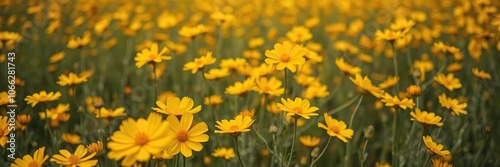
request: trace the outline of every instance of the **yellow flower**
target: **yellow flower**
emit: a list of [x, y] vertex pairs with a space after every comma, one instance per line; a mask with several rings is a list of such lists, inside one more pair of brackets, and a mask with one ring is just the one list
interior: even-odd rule
[[436, 81], [445, 87], [449, 90], [451, 91], [455, 89], [458, 89], [462, 87], [462, 84], [461, 84], [459, 79], [454, 77], [454, 74], [452, 73], [450, 73], [445, 76], [444, 74], [440, 73], [434, 77], [435, 82]]
[[299, 139], [300, 143], [301, 143], [307, 147], [313, 147], [317, 146], [320, 142], [320, 138], [318, 137], [306, 135], [307, 136], [300, 136]]
[[192, 98], [188, 97], [184, 97], [181, 99], [178, 97], [169, 97], [166, 101], [165, 103], [161, 101], [156, 101], [156, 103], [159, 108], [156, 107], [152, 109], [158, 112], [169, 115], [174, 115], [179, 116], [187, 113], [192, 114], [198, 113], [201, 109], [201, 105], [194, 107], [194, 102]]
[[248, 63], [246, 59], [237, 57], [239, 58], [234, 58], [222, 59], [219, 65], [222, 68], [227, 68], [233, 70], [235, 70], [242, 66], [248, 65]]
[[354, 131], [351, 129], [347, 129], [347, 126], [345, 122], [344, 121], [340, 121], [331, 117], [331, 116], [326, 113], [324, 113], [324, 117], [325, 119], [326, 125], [320, 122], [318, 122], [318, 127], [326, 130], [329, 136], [334, 137], [336, 137], [346, 143], [347, 143], [349, 138], [350, 140], [354, 134]]
[[59, 150], [59, 154], [54, 154], [50, 160], [52, 162], [69, 167], [77, 166], [82, 167], [87, 167], [96, 166], [98, 162], [98, 160], [91, 159], [95, 156], [96, 153], [91, 153], [87, 155], [87, 150], [86, 150], [84, 145], [79, 145], [73, 154], [68, 151], [69, 150], [63, 149]]
[[321, 98], [329, 96], [330, 94], [326, 85], [321, 84], [317, 86], [313, 86], [307, 87], [304, 93], [304, 96], [306, 99]]
[[299, 43], [303, 43], [306, 41], [311, 39], [312, 38], [312, 34], [310, 32], [308, 28], [301, 26], [295, 26], [297, 27], [293, 27], [292, 30], [288, 31], [286, 34], [286, 35], [292, 42]]
[[413, 99], [403, 98], [404, 99], [399, 99], [399, 97], [395, 96], [390, 95], [392, 94], [386, 93], [380, 98], [382, 98], [381, 101], [385, 103], [385, 106], [396, 108], [400, 108], [405, 110], [408, 108], [412, 109], [415, 105]]
[[25, 114], [19, 114], [21, 115], [17, 115], [16, 125], [16, 129], [17, 128], [22, 131], [26, 129], [31, 120], [31, 115]]
[[89, 153], [94, 153], [98, 154], [103, 151], [103, 143], [100, 141], [96, 141], [98, 142], [94, 142], [87, 145], [86, 148]]
[[165, 91], [159, 95], [157, 101], [163, 101], [161, 102], [167, 101], [168, 98], [173, 97], [177, 97], [175, 93], [170, 91]]
[[221, 157], [227, 160], [229, 160], [233, 158], [235, 158], [235, 153], [233, 148], [217, 148], [217, 150], [216, 148], [212, 154], [212, 156], [217, 157]]
[[265, 41], [264, 38], [260, 37], [256, 37], [258, 38], [253, 38], [249, 39], [248, 44], [249, 48], [256, 48], [263, 45], [264, 43], [265, 45]]
[[432, 160], [433, 166], [434, 167], [454, 167], [454, 165], [446, 161], [444, 161], [441, 159], [434, 159]]
[[0, 93], [0, 106], [2, 106], [10, 103], [10, 98], [8, 97], [8, 93], [5, 91], [1, 92]]
[[317, 77], [301, 74], [295, 76], [295, 79], [299, 85], [306, 87], [315, 86], [319, 86], [321, 85], [320, 81], [321, 80]]
[[33, 156], [29, 155], [25, 155], [21, 158], [17, 158], [13, 161], [15, 162], [11, 164], [11, 167], [42, 167], [44, 162], [49, 158], [48, 155], [45, 155], [45, 147], [40, 147], [40, 148], [36, 150], [33, 154]]
[[168, 152], [168, 151], [164, 149], [164, 151], [163, 149], [160, 153], [153, 155], [153, 159], [172, 159], [175, 157], [169, 153]]
[[197, 72], [199, 70], [203, 68], [208, 65], [214, 64], [216, 61], [216, 59], [212, 57], [212, 52], [208, 52], [206, 55], [202, 56], [199, 58], [195, 58], [194, 61], [184, 64], [183, 70], [186, 71], [191, 70], [192, 75], [193, 74]]
[[81, 137], [78, 135], [76, 134], [64, 133], [61, 135], [61, 139], [65, 142], [71, 144], [76, 144], [74, 145], [81, 144]]
[[472, 71], [475, 76], [480, 79], [490, 79], [491, 81], [491, 75], [488, 73], [484, 71], [480, 70], [477, 68], [473, 68]]
[[[59, 104], [54, 108], [46, 109], [46, 113], [44, 112], [39, 112], [39, 115], [42, 120], [45, 119], [49, 118], [50, 120], [50, 124], [52, 127], [56, 127], [58, 126], [60, 121], [63, 122], [68, 121], [70, 117], [71, 116], [67, 113], [66, 112], [70, 110], [70, 105], [68, 104]], [[46, 114], [47, 112], [47, 116]]]
[[441, 122], [442, 118], [442, 117], [435, 114], [435, 113], [424, 111], [422, 111], [418, 108], [416, 108], [415, 111], [413, 111], [409, 114], [413, 117], [409, 119], [412, 121], [416, 121], [415, 120], [423, 124], [427, 125], [431, 125], [442, 126], [443, 124], [443, 122]]
[[7, 142], [9, 133], [10, 133], [9, 127], [8, 116], [0, 116], [0, 145], [1, 147], [5, 147], [5, 145]]
[[450, 154], [450, 151], [446, 150], [443, 150], [444, 146], [433, 141], [432, 137], [427, 135], [422, 137], [424, 142], [424, 143], [429, 150], [434, 154], [436, 154], [444, 157]]
[[58, 52], [54, 54], [49, 58], [49, 62], [51, 63], [55, 63], [61, 61], [63, 58], [64, 60], [65, 54], [65, 52], [63, 51], [59, 52]]
[[94, 114], [96, 114], [96, 118], [113, 118], [121, 116], [125, 116], [126, 115], [124, 107], [121, 107], [114, 110], [112, 109], [108, 109], [104, 107], [102, 107]]
[[67, 74], [69, 75], [61, 74], [59, 77], [59, 81], [57, 81], [57, 84], [61, 86], [71, 86], [79, 84], [85, 82], [87, 82], [87, 77], [80, 77], [74, 73], [70, 72], [72, 73]]
[[420, 86], [416, 85], [409, 85], [407, 88], [406, 92], [409, 97], [413, 97], [420, 96], [421, 94], [421, 90]]
[[381, 89], [386, 89], [391, 87], [395, 85], [399, 82], [399, 77], [397, 76], [389, 76], [386, 80], [381, 83], [380, 83], [378, 87]]
[[198, 35], [208, 32], [207, 27], [205, 25], [202, 24], [192, 27], [183, 26], [179, 31], [179, 35], [183, 36], [184, 37], [193, 38]]
[[400, 31], [404, 34], [408, 32], [415, 24], [415, 21], [411, 20], [403, 19], [397, 19], [395, 22], [390, 25], [390, 29], [394, 31]]
[[210, 15], [210, 18], [217, 22], [217, 24], [221, 24], [227, 26], [231, 21], [235, 19], [234, 15], [230, 14], [225, 14], [221, 12], [215, 12]]
[[253, 123], [255, 120], [248, 116], [238, 115], [235, 118], [230, 120], [224, 119], [220, 121], [216, 121], [217, 125], [214, 126], [220, 130], [215, 130], [214, 133], [221, 133], [219, 134], [227, 133], [232, 136], [235, 137], [239, 136], [242, 132], [248, 132], [251, 130], [247, 128], [249, 128]]
[[376, 162], [375, 167], [390, 167], [392, 166], [388, 163], [384, 162], [385, 163]]
[[277, 103], [273, 101], [272, 101], [266, 106], [266, 110], [272, 113], [273, 114], [277, 115], [277, 114], [281, 113], [281, 111], [277, 105]]
[[175, 155], [181, 152], [183, 156], [188, 157], [192, 157], [192, 151], [200, 151], [204, 148], [201, 142], [206, 142], [209, 140], [209, 136], [203, 133], [208, 132], [208, 127], [205, 122], [201, 122], [196, 124], [192, 127], [193, 119], [193, 115], [189, 114], [183, 114], [180, 120], [174, 115], [169, 115], [166, 120], [170, 123], [170, 127], [168, 129], [166, 133], [169, 137], [168, 147], [166, 147], [168, 151], [171, 155]]
[[346, 74], [352, 75], [359, 74], [363, 71], [362, 70], [360, 67], [354, 66], [345, 62], [345, 59], [342, 57], [338, 57], [335, 61], [336, 66], [343, 72]]
[[460, 103], [457, 99], [449, 98], [447, 97], [445, 93], [444, 93], [439, 96], [438, 97], [441, 106], [451, 111], [452, 113], [452, 115], [458, 115], [462, 114], [467, 115], [467, 111], [465, 110], [467, 107], [467, 103]]
[[172, 58], [169, 56], [163, 55], [166, 54], [168, 51], [169, 50], [165, 47], [164, 46], [160, 52], [158, 52], [159, 50], [158, 43], [153, 43], [149, 49], [146, 48], [144, 49], [140, 52], [136, 54], [136, 57], [134, 57], [135, 62], [136, 61], [135, 65], [137, 68], [141, 68], [143, 66], [148, 63], [159, 63], [163, 60], [169, 60]]
[[241, 82], [237, 82], [230, 86], [225, 89], [225, 93], [231, 95], [239, 95], [243, 96], [246, 95], [247, 92], [253, 89], [255, 85], [254, 78], [247, 78], [245, 81]]
[[379, 40], [383, 40], [391, 42], [393, 42], [398, 39], [402, 37], [403, 37], [403, 35], [401, 31], [394, 31], [387, 29], [383, 30], [385, 31], [377, 30], [375, 34], [375, 38]]
[[221, 95], [212, 95], [208, 97], [205, 97], [204, 100], [204, 104], [209, 105], [214, 105], [221, 104], [225, 101], [223, 100]]
[[333, 45], [333, 48], [336, 50], [343, 52], [346, 52], [350, 54], [355, 55], [359, 53], [360, 52], [358, 47], [354, 45], [349, 42], [341, 40], [337, 40]]
[[457, 62], [456, 62], [449, 64], [446, 68], [447, 72], [456, 72], [462, 69], [462, 67], [463, 67], [461, 63]]
[[262, 78], [258, 79], [255, 81], [256, 85], [254, 88], [254, 90], [258, 92], [259, 94], [263, 94], [273, 96], [281, 96], [284, 92], [284, 88], [280, 87], [282, 86], [282, 81], [279, 80], [275, 77], [268, 78], [264, 77], [260, 77]]
[[384, 91], [377, 87], [373, 85], [372, 84], [370, 79], [366, 76], [363, 77], [359, 74], [355, 74], [355, 78], [350, 77], [349, 79], [358, 87], [358, 91], [363, 94], [367, 92], [371, 93], [373, 96], [377, 97], [381, 97]]
[[310, 116], [317, 116], [318, 114], [313, 112], [319, 110], [319, 108], [314, 106], [311, 107], [310, 104], [309, 100], [297, 97], [293, 100], [287, 97], [287, 99], [281, 98], [281, 103], [276, 104], [278, 106], [280, 110], [287, 112], [287, 115], [299, 117], [297, 116], [300, 116], [306, 119], [310, 119]]
[[51, 92], [47, 93], [46, 91], [40, 91], [42, 92], [31, 94], [33, 95], [28, 95], [24, 100], [33, 107], [37, 104], [40, 103], [46, 103], [46, 102], [58, 100], [61, 96], [62, 95], [59, 91], [55, 92]]
[[291, 72], [295, 72], [297, 68], [296, 65], [301, 65], [305, 63], [305, 59], [304, 57], [305, 51], [302, 47], [298, 45], [294, 45], [291, 43], [287, 41], [286, 41], [282, 44], [278, 43], [274, 45], [274, 49], [272, 50], [266, 50], [265, 54], [267, 58], [265, 60], [266, 64], [268, 64], [272, 65], [277, 64], [276, 67], [277, 70], [284, 70], [284, 68], [288, 68]]
[[73, 49], [80, 48], [89, 44], [91, 40], [91, 36], [90, 32], [85, 32], [83, 36], [84, 37], [72, 37], [68, 42], [67, 47], [71, 49]]
[[229, 76], [230, 72], [229, 74], [229, 69], [227, 68], [223, 68], [217, 69], [219, 68], [213, 68], [215, 69], [211, 69], [207, 72], [209, 73], [204, 73], [204, 77], [207, 79], [212, 80], [222, 78], [228, 76]]
[[107, 157], [113, 160], [119, 160], [123, 158], [121, 165], [124, 166], [130, 166], [136, 162], [145, 162], [150, 160], [151, 156], [158, 153], [172, 141], [167, 133], [169, 126], [169, 122], [163, 120], [162, 115], [153, 112], [149, 114], [148, 119], [140, 118], [137, 120], [130, 118], [122, 121], [118, 131], [116, 131], [110, 136], [110, 140], [107, 144], [109, 151]]

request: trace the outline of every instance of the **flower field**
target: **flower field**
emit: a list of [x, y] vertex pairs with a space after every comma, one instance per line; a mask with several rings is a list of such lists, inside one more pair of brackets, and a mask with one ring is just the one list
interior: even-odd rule
[[500, 86], [500, 1], [486, 0], [442, 0], [438, 1], [354, 0], [337, 1], [331, 0], [252, 0], [137, 0], [133, 1], [117, 0], [30, 0], [22, 1], [0, 0], [0, 166], [23, 167], [59, 166], [102, 167], [129, 166], [159, 167], [170, 166], [271, 166], [308, 166], [443, 167], [500, 166], [500, 97], [497, 90]]

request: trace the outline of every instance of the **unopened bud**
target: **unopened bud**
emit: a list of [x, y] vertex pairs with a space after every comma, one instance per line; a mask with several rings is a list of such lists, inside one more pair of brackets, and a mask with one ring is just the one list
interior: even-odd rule
[[269, 132], [271, 133], [275, 133], [279, 130], [278, 129], [275, 125], [271, 125], [269, 128]]
[[311, 157], [314, 158], [318, 157], [319, 156], [320, 148], [319, 147], [315, 147], [311, 152]]
[[374, 134], [374, 127], [371, 125], [368, 126], [368, 127], [364, 129], [364, 136], [366, 139], [370, 139], [373, 138]]

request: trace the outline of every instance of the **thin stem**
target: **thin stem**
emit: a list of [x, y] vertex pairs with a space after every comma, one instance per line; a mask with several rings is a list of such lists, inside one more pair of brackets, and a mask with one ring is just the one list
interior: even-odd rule
[[156, 67], [156, 63], [153, 62], [152, 64], [153, 66], [153, 76], [154, 80], [153, 78], [154, 86], [154, 95], [155, 95], [154, 97], [156, 103], [157, 97], [157, 88], [158, 84], [157, 82]]
[[[396, 50], [393, 42], [391, 42], [391, 44], [393, 52], [393, 62], [395, 73], [395, 77], [399, 77], [398, 71], [397, 56]], [[399, 82], [397, 82], [396, 87], [396, 92], [395, 92], [396, 94], [399, 90]]]
[[292, 140], [292, 144], [289, 157], [288, 161], [286, 166], [290, 166], [291, 160], [293, 156], [294, 151], [294, 147], [296, 138], [296, 133], [298, 116], [296, 114], [294, 117], [294, 130], [292, 138], [293, 138]]
[[286, 69], [282, 70], [284, 71], [284, 91], [283, 98], [286, 98], [287, 97], [288, 89], [288, 78]]
[[241, 159], [238, 147], [237, 137], [232, 138], [234, 139], [234, 143], [236, 152], [239, 162], [242, 167], [244, 167], [244, 165]]
[[[439, 72], [437, 72], [433, 75], [435, 76], [440, 73], [444, 70], [447, 64], [447, 57], [445, 57], [443, 64], [438, 71]], [[422, 91], [423, 91], [435, 80], [432, 78], [430, 79], [422, 85], [421, 90]]]
[[320, 159], [325, 152], [327, 150], [332, 138], [333, 137], [329, 136], [328, 140], [324, 148], [320, 154], [316, 159], [314, 159], [310, 165], [310, 167], [313, 167], [316, 162]]
[[429, 161], [431, 157], [431, 155], [428, 155], [428, 156], [423, 166], [423, 167], [427, 167], [426, 166]]
[[42, 103], [42, 109], [44, 110], [46, 123], [46, 127], [49, 132], [50, 137], [51, 145], [52, 150], [55, 152], [56, 150], [55, 145], [56, 147], [55, 137], [51, 127], [50, 126], [50, 119], [48, 115], [47, 108], [46, 104], [44, 103]]
[[397, 149], [396, 147], [397, 143], [396, 139], [397, 141], [397, 114], [399, 110], [400, 109], [396, 109], [395, 114], [394, 112], [393, 123], [393, 136], [392, 153], [392, 166], [397, 166], [396, 149]]
[[366, 158], [367, 154], [366, 156], [366, 150], [368, 143], [369, 139], [365, 139], [365, 141], [362, 152], [362, 155], [360, 159], [360, 166], [363, 167], [364, 165], [364, 161], [365, 163], [367, 156]]
[[[252, 126], [253, 132], [255, 132], [260, 139], [264, 142], [266, 147], [270, 152], [273, 156], [273, 157], [277, 156], [276, 157], [280, 158], [280, 157], [276, 155], [274, 151], [271, 149], [270, 149], [269, 145], [262, 135], [257, 131], [255, 131], [257, 130], [253, 127]], [[282, 161], [282, 159], [278, 159], [281, 161]]]
[[186, 157], [184, 156], [182, 156], [183, 162], [183, 167], [184, 167], [188, 166], [186, 164]]
[[[349, 122], [349, 126], [347, 127], [352, 128], [352, 125], [354, 121], [355, 116], [363, 99], [364, 95], [361, 95], [357, 104], [355, 108], [353, 113], [352, 114]], [[350, 160], [350, 143], [347, 143], [346, 146], [345, 164], [346, 167], [349, 166]]]

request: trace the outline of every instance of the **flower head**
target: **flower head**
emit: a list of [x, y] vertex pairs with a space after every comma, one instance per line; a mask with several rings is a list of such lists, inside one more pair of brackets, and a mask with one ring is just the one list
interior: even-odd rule
[[291, 72], [295, 72], [297, 68], [296, 65], [301, 65], [305, 63], [305, 59], [304, 57], [305, 51], [302, 47], [298, 45], [294, 45], [291, 43], [287, 41], [286, 41], [282, 44], [278, 43], [274, 45], [274, 49], [272, 50], [266, 50], [265, 54], [267, 58], [265, 60], [266, 64], [271, 64], [269, 65], [277, 64], [276, 67], [277, 70], [283, 70], [286, 68], [290, 70]]
[[434, 77], [435, 82], [436, 81], [445, 87], [449, 90], [451, 91], [455, 89], [458, 89], [462, 87], [462, 84], [461, 84], [459, 79], [454, 77], [454, 74], [452, 73], [450, 73], [445, 76], [444, 74], [440, 73]]
[[0, 116], [0, 145], [1, 147], [5, 147], [5, 145], [7, 142], [9, 133], [10, 133], [9, 127], [8, 116]]
[[217, 105], [223, 103], [224, 101], [221, 95], [210, 95], [212, 96], [205, 97], [204, 100], [204, 104], [207, 105]]
[[78, 145], [76, 144], [81, 144], [81, 137], [77, 134], [64, 133], [61, 135], [61, 139], [66, 143], [73, 144]]
[[282, 82], [275, 77], [268, 78], [264, 77], [261, 77], [255, 81], [256, 85], [254, 88], [254, 90], [258, 92], [259, 94], [263, 94], [273, 96], [281, 96], [284, 92], [284, 88], [280, 87], [282, 86]]
[[318, 127], [326, 130], [329, 136], [330, 135], [332, 137], [336, 137], [346, 143], [347, 143], [349, 138], [350, 140], [354, 134], [354, 131], [351, 129], [347, 129], [347, 126], [345, 122], [344, 121], [340, 121], [331, 117], [331, 116], [326, 113], [324, 113], [324, 117], [325, 119], [326, 125], [320, 122], [318, 122]]
[[383, 31], [377, 30], [375, 34], [376, 39], [381, 40], [390, 41], [388, 42], [393, 42], [398, 39], [403, 37], [403, 33], [400, 31], [394, 31], [387, 29], [386, 29]]
[[103, 151], [103, 143], [100, 141], [96, 141], [98, 142], [94, 142], [87, 145], [86, 148], [89, 153], [97, 153], [97, 154]]
[[287, 99], [281, 98], [281, 103], [278, 103], [277, 105], [279, 109], [288, 113], [287, 115], [294, 116], [300, 116], [306, 119], [310, 119], [310, 116], [317, 116], [318, 114], [313, 112], [319, 110], [319, 108], [314, 106], [310, 106], [310, 104], [309, 100], [297, 97], [293, 100], [287, 97]]
[[406, 98], [400, 99], [397, 95], [395, 96], [390, 95], [389, 93], [385, 93], [381, 98], [382, 98], [381, 101], [385, 103], [385, 106], [391, 107], [404, 109], [405, 110], [408, 108], [412, 109], [415, 105], [413, 99], [410, 99]]
[[71, 73], [67, 75], [63, 74], [62, 73], [59, 77], [59, 81], [57, 81], [57, 84], [61, 86], [71, 86], [79, 84], [85, 82], [87, 82], [87, 78], [85, 77], [80, 77], [76, 74], [75, 73]]
[[433, 166], [434, 167], [454, 167], [454, 165], [448, 162], [441, 159], [441, 158], [439, 159], [434, 159], [432, 160]]
[[239, 95], [243, 96], [247, 94], [246, 93], [253, 89], [254, 89], [255, 83], [254, 78], [250, 77], [251, 78], [248, 78], [242, 82], [237, 82], [230, 86], [225, 89], [225, 93], [231, 95]]
[[459, 99], [448, 98], [445, 93], [444, 93], [439, 96], [438, 97], [440, 103], [442, 107], [447, 109], [451, 111], [452, 113], [452, 115], [458, 115], [462, 114], [467, 115], [467, 111], [465, 110], [467, 107], [467, 103], [461, 103], [457, 100]]
[[50, 160], [52, 162], [54, 162], [60, 165], [69, 166], [96, 166], [98, 162], [98, 160], [92, 159], [95, 155], [97, 153], [93, 153], [87, 154], [88, 153], [84, 145], [79, 145], [75, 151], [74, 153], [70, 153], [68, 150], [64, 149], [59, 150], [59, 154], [54, 154]]
[[412, 117], [410, 120], [419, 122], [426, 125], [432, 125], [441, 126], [443, 125], [442, 121], [441, 123], [442, 117], [435, 114], [435, 113], [424, 111], [422, 111], [418, 108], [416, 108], [414, 112], [413, 110], [410, 114]]
[[300, 136], [299, 138], [299, 142], [303, 144], [304, 146], [309, 147], [313, 147], [317, 146], [320, 142], [320, 138], [318, 137], [306, 135], [307, 136]]
[[376, 97], [380, 97], [384, 91], [378, 87], [372, 85], [371, 80], [366, 76], [362, 77], [360, 74], [356, 74], [355, 77], [355, 78], [350, 77], [349, 79], [358, 87], [358, 89], [361, 93], [365, 93], [368, 92], [375, 96]]
[[382, 89], [386, 89], [391, 87], [395, 85], [399, 82], [399, 77], [397, 76], [389, 76], [386, 80], [381, 83], [380, 83], [378, 87]]
[[295, 26], [297, 27], [293, 27], [292, 30], [288, 31], [286, 34], [286, 35], [292, 42], [299, 43], [303, 43], [306, 41], [311, 39], [312, 38], [312, 34], [310, 32], [308, 28], [301, 26]]
[[165, 47], [163, 47], [161, 51], [159, 51], [159, 47], [157, 43], [153, 43], [149, 49], [147, 48], [143, 49], [141, 52], [137, 53], [136, 57], [134, 59], [136, 62], [135, 66], [138, 68], [140, 68], [146, 64], [149, 63], [159, 63], [163, 60], [169, 60], [172, 58], [169, 56], [164, 55], [169, 50]]
[[354, 66], [350, 64], [347, 63], [343, 57], [338, 57], [335, 61], [336, 66], [343, 72], [346, 74], [352, 75], [359, 74], [363, 71], [362, 70], [360, 67]]
[[252, 125], [255, 120], [248, 116], [239, 115], [232, 119], [230, 120], [224, 119], [220, 121], [216, 121], [217, 125], [214, 125], [220, 130], [216, 130], [213, 132], [224, 134], [222, 133], [227, 133], [232, 136], [238, 136], [243, 132], [248, 132], [250, 131], [249, 127]]
[[124, 107], [122, 107], [112, 110], [114, 109], [108, 109], [104, 107], [102, 107], [94, 114], [96, 114], [96, 118], [113, 118], [117, 117], [124, 116], [126, 115]]
[[169, 115], [175, 115], [179, 116], [184, 114], [187, 113], [193, 114], [197, 113], [202, 110], [201, 109], [201, 105], [194, 107], [194, 102], [192, 98], [188, 97], [184, 97], [181, 99], [178, 97], [170, 97], [165, 101], [167, 102], [157, 101], [156, 103], [159, 108], [156, 107], [152, 109], [158, 112]]
[[192, 74], [193, 74], [197, 72], [199, 70], [203, 68], [208, 65], [214, 64], [216, 61], [216, 59], [212, 57], [212, 52], [208, 52], [206, 55], [202, 56], [199, 58], [195, 58], [194, 61], [186, 63], [183, 68], [184, 71], [189, 71], [190, 69]]
[[40, 91], [42, 92], [31, 94], [33, 95], [28, 95], [24, 100], [33, 107], [37, 104], [40, 103], [46, 103], [46, 102], [58, 100], [61, 96], [62, 95], [59, 91], [55, 92], [51, 92], [47, 93], [46, 91]]
[[201, 122], [196, 124], [192, 126], [194, 116], [188, 113], [181, 116], [180, 120], [174, 115], [169, 115], [166, 120], [170, 123], [170, 127], [168, 129], [166, 133], [169, 137], [168, 147], [166, 147], [168, 151], [171, 155], [175, 155], [180, 152], [183, 156], [188, 157], [192, 157], [192, 151], [200, 151], [204, 148], [201, 142], [206, 142], [209, 140], [209, 136], [203, 133], [208, 132], [208, 127], [205, 122]]
[[480, 70], [477, 68], [473, 68], [472, 71], [474, 75], [475, 76], [480, 79], [491, 79], [491, 75], [488, 73], [484, 71]]
[[219, 148], [215, 149], [213, 153], [212, 152], [212, 156], [217, 157], [221, 157], [227, 160], [234, 158], [235, 158], [235, 153], [233, 148], [227, 148], [221, 147], [223, 148]]
[[15, 162], [11, 164], [11, 167], [42, 167], [44, 162], [49, 158], [48, 155], [45, 155], [45, 147], [39, 147], [33, 154], [33, 156], [29, 155], [24, 155], [23, 158], [17, 158], [13, 161]]
[[450, 151], [448, 150], [443, 150], [444, 146], [433, 141], [432, 137], [427, 135], [422, 137], [424, 142], [424, 143], [429, 150], [434, 154], [436, 154], [444, 157], [450, 154]]

